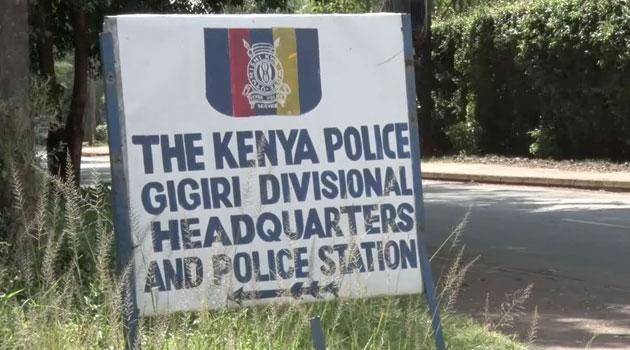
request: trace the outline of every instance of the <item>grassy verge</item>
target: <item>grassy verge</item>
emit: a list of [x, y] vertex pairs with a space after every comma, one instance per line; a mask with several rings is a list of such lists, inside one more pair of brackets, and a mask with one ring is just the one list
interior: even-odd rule
[[[307, 349], [312, 347], [308, 318], [315, 315], [321, 315], [329, 349], [433, 349], [429, 320], [422, 296], [383, 298], [247, 308], [223, 311], [179, 314], [142, 320], [142, 348], [147, 349]], [[122, 326], [115, 310], [102, 303], [94, 303], [89, 296], [85, 296], [85, 302], [69, 307], [55, 306], [50, 301], [36, 300], [20, 300], [17, 296], [0, 301], [0, 347], [4, 349], [117, 349], [123, 346]], [[467, 318], [456, 315], [447, 315], [444, 321], [448, 349], [525, 349], [526, 347], [501, 334], [491, 332]]]
[[[112, 274], [113, 240], [108, 188], [101, 186], [80, 192], [70, 183], [44, 177], [40, 196], [31, 203], [24, 199], [19, 174], [14, 174], [14, 211], [4, 218], [0, 238], [0, 349], [118, 349], [124, 346], [122, 316], [128, 309], [120, 296], [124, 288]], [[144, 319], [141, 325], [141, 344], [144, 349], [304, 349], [313, 348], [308, 321], [314, 316], [321, 317], [329, 349], [432, 349], [431, 325], [423, 295], [398, 297], [387, 297], [357, 300], [338, 300], [318, 303], [273, 305], [226, 310], [176, 314]], [[524, 345], [451, 311], [465, 272], [454, 267], [447, 277], [441, 295], [444, 300], [443, 315], [444, 329], [449, 349], [526, 349]], [[459, 267], [461, 251], [452, 266]]]

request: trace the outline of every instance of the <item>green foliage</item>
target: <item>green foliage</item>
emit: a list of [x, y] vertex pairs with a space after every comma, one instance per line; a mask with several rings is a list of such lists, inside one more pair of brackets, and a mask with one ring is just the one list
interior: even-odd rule
[[[313, 349], [309, 325], [310, 318], [320, 315], [328, 349], [415, 349], [426, 350], [434, 348], [430, 324], [423, 296], [413, 296], [334, 301], [304, 304], [271, 305], [228, 310], [178, 314], [148, 318], [142, 321], [141, 336], [141, 348], [148, 349]], [[62, 308], [41, 297], [20, 301], [16, 297], [0, 299], [0, 347], [10, 349], [121, 349], [124, 344], [119, 310], [112, 292], [94, 288], [93, 292], [87, 295], [72, 307]], [[447, 347], [453, 349], [490, 349], [523, 350], [527, 347], [475, 323], [466, 317], [452, 315], [444, 323], [444, 331], [447, 337]]]
[[527, 133], [533, 138], [533, 142], [529, 148], [529, 153], [535, 157], [544, 158], [548, 158], [560, 154], [554, 134], [552, 130], [546, 129], [541, 129], [537, 128]]
[[450, 17], [467, 13], [476, 9], [491, 6], [501, 6], [525, 0], [433, 0], [434, 6], [434, 14], [437, 19], [445, 19]]
[[531, 4], [531, 0], [432, 0], [434, 5], [434, 17], [438, 20], [446, 20], [452, 17], [466, 15], [468, 15], [477, 11], [486, 11], [493, 9], [519, 4], [524, 5]]
[[479, 149], [479, 136], [481, 132], [480, 128], [475, 118], [476, 105], [474, 99], [469, 98], [465, 107], [465, 119], [448, 126], [445, 132], [446, 136], [454, 149], [462, 153], [477, 153]]
[[101, 124], [96, 127], [95, 133], [95, 137], [96, 141], [101, 142], [107, 142], [108, 134], [107, 124]]
[[[73, 15], [80, 7], [87, 13], [87, 33], [91, 57], [98, 59], [99, 45], [98, 36], [102, 29], [104, 16], [135, 13], [176, 14], [203, 14], [227, 12], [278, 12], [287, 10], [287, 0], [80, 0], [34, 0], [29, 2], [32, 31], [31, 32], [31, 52], [32, 64], [36, 71], [41, 68], [40, 53], [36, 47], [40, 36], [46, 35], [50, 37], [54, 46], [56, 58], [63, 58], [72, 52], [75, 38], [75, 30], [73, 26]], [[46, 29], [40, 27], [42, 18], [46, 18], [48, 23]]]
[[630, 159], [630, 15], [630, 3], [626, 0], [534, 0], [530, 2], [475, 10], [468, 15], [437, 22], [433, 29], [434, 48], [433, 52], [435, 85], [433, 93], [436, 105], [431, 126], [439, 148], [446, 150], [518, 155], [531, 153], [538, 156]]
[[299, 11], [303, 13], [354, 13], [371, 12], [379, 9], [382, 5], [382, 1], [378, 0], [313, 0], [311, 1], [307, 1], [303, 7]]
[[465, 154], [472, 153], [477, 153], [478, 149], [477, 142], [477, 130], [474, 124], [466, 121], [460, 121], [448, 127], [446, 131], [446, 136], [455, 149]]

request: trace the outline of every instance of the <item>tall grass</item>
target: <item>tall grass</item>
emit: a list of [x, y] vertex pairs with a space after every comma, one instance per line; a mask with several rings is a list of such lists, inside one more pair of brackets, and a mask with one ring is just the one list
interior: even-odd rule
[[[118, 349], [124, 346], [122, 314], [127, 306], [121, 297], [125, 287], [113, 273], [113, 234], [108, 186], [102, 185], [82, 190], [74, 187], [72, 178], [65, 182], [41, 173], [41, 193], [33, 203], [25, 203], [23, 193], [25, 186], [17, 172], [12, 176], [14, 204], [11, 214], [14, 224], [1, 229], [15, 231], [1, 237], [13, 237], [12, 241], [0, 243], [0, 349]], [[146, 349], [305, 349], [313, 347], [309, 326], [310, 317], [321, 317], [328, 349], [433, 349], [431, 325], [423, 295], [355, 300], [340, 299], [333, 301], [304, 304], [295, 303], [192, 313], [183, 313], [142, 319], [140, 329], [140, 345]], [[457, 258], [444, 281], [441, 294], [447, 343], [450, 349], [524, 349], [525, 346], [453, 312], [453, 307], [468, 264], [461, 268], [462, 250], [457, 250]], [[460, 232], [453, 236], [456, 242]]]

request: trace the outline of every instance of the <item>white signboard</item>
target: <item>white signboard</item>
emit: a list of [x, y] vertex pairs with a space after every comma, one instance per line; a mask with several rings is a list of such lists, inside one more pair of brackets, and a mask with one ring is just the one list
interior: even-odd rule
[[115, 219], [127, 221], [134, 280], [135, 301], [141, 316], [188, 310], [211, 309], [263, 303], [421, 293], [420, 253], [417, 238], [422, 212], [417, 127], [415, 121], [415, 96], [408, 92], [409, 31], [405, 26], [406, 17], [398, 14], [367, 15], [121, 16], [107, 18], [104, 31], [111, 34], [116, 85], [116, 112], [110, 119], [116, 210], [129, 209]]

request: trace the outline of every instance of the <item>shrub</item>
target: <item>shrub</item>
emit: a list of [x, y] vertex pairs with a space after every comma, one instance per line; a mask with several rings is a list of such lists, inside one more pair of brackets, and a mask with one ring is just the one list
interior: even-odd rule
[[[537, 156], [630, 159], [630, 25], [630, 3], [626, 0], [534, 0], [529, 2], [475, 10], [470, 14], [435, 23], [433, 30], [434, 96], [436, 107], [429, 124], [437, 146], [446, 151], [474, 151], [512, 155], [528, 154], [530, 150]], [[476, 148], [468, 149], [472, 143]]]
[[354, 13], [369, 12], [379, 10], [382, 5], [382, 2], [378, 0], [313, 0], [311, 1], [306, 1], [305, 4], [296, 12], [305, 13]]
[[108, 133], [107, 126], [106, 124], [101, 124], [96, 127], [95, 132], [95, 137], [96, 141], [101, 142], [107, 142]]

